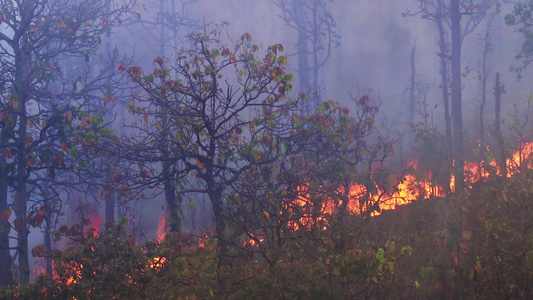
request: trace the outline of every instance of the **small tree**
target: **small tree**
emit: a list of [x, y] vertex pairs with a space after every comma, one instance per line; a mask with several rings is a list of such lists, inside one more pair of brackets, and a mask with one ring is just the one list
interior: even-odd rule
[[[207, 195], [212, 207], [219, 252], [219, 266], [226, 265], [228, 248], [225, 211], [226, 199], [232, 184], [242, 178], [244, 172], [255, 166], [271, 163], [275, 158], [275, 152], [264, 156], [258, 150], [261, 146], [260, 138], [263, 132], [277, 125], [282, 116], [286, 116], [294, 106], [294, 102], [285, 97], [291, 86], [292, 75], [285, 73], [286, 56], [281, 55], [282, 45], [274, 45], [267, 48], [263, 57], [259, 58], [260, 47], [251, 44], [251, 35], [245, 34], [237, 41], [231, 40], [229, 47], [224, 42], [224, 30], [217, 27], [212, 30], [190, 34], [188, 39], [189, 47], [179, 52], [176, 64], [167, 67], [161, 58], [156, 58], [154, 72], [146, 74], [137, 66], [130, 67], [126, 70], [138, 87], [134, 92], [132, 102], [129, 106], [131, 112], [142, 117], [139, 123], [133, 125], [142, 133], [128, 139], [137, 141], [126, 148], [128, 158], [139, 162], [138, 178], [160, 183], [163, 178], [159, 177], [154, 164], [165, 162], [180, 162], [181, 168], [172, 168], [172, 175], [183, 179], [183, 193], [202, 193]], [[160, 116], [163, 111], [168, 117], [167, 129], [161, 127]], [[160, 152], [160, 144], [168, 145], [169, 153]], [[172, 73], [176, 74], [177, 80], [172, 78]]]
[[[103, 82], [110, 82], [110, 72], [93, 77], [66, 78], [62, 76], [59, 60], [67, 56], [81, 56], [87, 59], [99, 47], [102, 36], [127, 13], [134, 1], [77, 1], [73, 0], [37, 1], [17, 1], [1, 0], [0, 22], [6, 29], [0, 33], [0, 59], [2, 67], [0, 108], [2, 112], [1, 145], [2, 159], [0, 167], [3, 178], [0, 184], [0, 207], [4, 216], [11, 214], [7, 200], [10, 187], [14, 193], [13, 209], [16, 218], [12, 225], [17, 233], [17, 250], [20, 272], [20, 283], [25, 284], [29, 279], [28, 245], [27, 241], [29, 220], [34, 220], [33, 225], [39, 225], [34, 216], [34, 207], [28, 204], [31, 195], [30, 189], [50, 179], [43, 176], [43, 170], [48, 170], [53, 178], [68, 182], [69, 178], [54, 176], [55, 170], [70, 170], [74, 175], [75, 165], [65, 163], [70, 151], [75, 152], [72, 130], [84, 128], [83, 136], [91, 131], [96, 136], [99, 118], [92, 119], [91, 115], [97, 111], [93, 101], [96, 94], [102, 95]], [[0, 274], [10, 274], [7, 264], [1, 264]], [[2, 257], [9, 254], [9, 249], [2, 248]], [[8, 234], [3, 230], [2, 238]]]

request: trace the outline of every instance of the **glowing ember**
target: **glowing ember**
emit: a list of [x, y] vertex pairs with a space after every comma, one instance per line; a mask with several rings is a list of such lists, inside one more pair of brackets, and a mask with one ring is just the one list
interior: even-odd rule
[[251, 246], [253, 247], [258, 246], [258, 245], [263, 243], [264, 242], [264, 238], [262, 237], [257, 238], [252, 234], [250, 234], [251, 238], [250, 237], [249, 241], [245, 241], [243, 242], [243, 246]]
[[149, 261], [146, 267], [149, 268], [153, 269], [158, 270], [162, 269], [164, 265], [168, 260], [166, 257], [161, 256], [157, 256], [155, 257]]
[[75, 284], [80, 278], [81, 280], [82, 274], [83, 264], [76, 264], [72, 266], [71, 267], [75, 269], [75, 275], [70, 277], [66, 280], [66, 284], [69, 285]]

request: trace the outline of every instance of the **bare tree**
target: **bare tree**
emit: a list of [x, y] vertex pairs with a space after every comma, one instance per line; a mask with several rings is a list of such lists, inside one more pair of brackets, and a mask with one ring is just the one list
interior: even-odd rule
[[480, 72], [479, 77], [481, 81], [481, 90], [482, 94], [481, 101], [479, 107], [479, 140], [482, 146], [480, 151], [484, 152], [485, 138], [484, 112], [486, 101], [487, 83], [489, 75], [488, 64], [489, 53], [493, 48], [493, 22], [500, 11], [501, 6], [498, 2], [494, 7], [494, 11], [490, 15], [487, 21], [485, 33], [479, 36], [483, 44], [483, 51], [482, 55], [481, 68]]
[[[464, 144], [462, 115], [461, 50], [464, 38], [474, 31], [486, 16], [491, 8], [497, 4], [496, 0], [483, 1], [467, 0], [452, 0], [448, 3], [444, 0], [418, 0], [418, 9], [414, 12], [406, 11], [403, 16], [419, 16], [423, 19], [430, 20], [436, 24], [439, 32], [439, 55], [441, 63], [441, 84], [443, 95], [444, 111], [448, 144], [452, 146], [450, 153], [454, 160], [453, 171], [456, 183], [456, 190], [461, 190], [464, 186]], [[450, 110], [449, 101], [451, 95], [451, 112]], [[467, 19], [461, 22], [462, 17]], [[450, 86], [451, 93], [447, 92]], [[449, 80], [451, 76], [451, 86]]]

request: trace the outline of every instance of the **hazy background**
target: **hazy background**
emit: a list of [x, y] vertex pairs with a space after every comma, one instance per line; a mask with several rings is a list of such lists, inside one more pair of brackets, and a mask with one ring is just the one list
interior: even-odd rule
[[[319, 73], [319, 82], [322, 100], [332, 99], [347, 107], [354, 107], [349, 93], [357, 94], [359, 90], [371, 90], [374, 99], [382, 103], [378, 123], [382, 128], [400, 140], [396, 146], [402, 153], [402, 158], [393, 157], [390, 161], [400, 165], [412, 157], [413, 138], [407, 123], [408, 110], [405, 90], [409, 88], [411, 72], [410, 56], [412, 47], [416, 45], [416, 81], [425, 83], [427, 87], [426, 102], [429, 125], [444, 131], [443, 105], [440, 84], [437, 28], [433, 23], [418, 16], [404, 17], [402, 13], [418, 10], [417, 0], [393, 1], [337, 0], [328, 2], [328, 7], [336, 23], [336, 30], [340, 37], [340, 45], [332, 50], [331, 56]], [[120, 52], [132, 59], [132, 64], [137, 64], [151, 71], [155, 57], [162, 56], [171, 63], [175, 53], [184, 45], [184, 37], [191, 31], [202, 30], [205, 25], [229, 22], [229, 34], [236, 38], [247, 32], [251, 34], [255, 43], [265, 48], [274, 43], [282, 43], [289, 60], [288, 71], [295, 74], [294, 91], [298, 91], [298, 77], [296, 47], [297, 33], [280, 18], [281, 10], [270, 0], [140, 0], [137, 9], [140, 20], [131, 19], [118, 28], [113, 29], [114, 34], [105, 41], [105, 51], [117, 46]], [[504, 3], [493, 25], [493, 48], [488, 57], [488, 69], [489, 75], [485, 113], [485, 123], [488, 128], [494, 121], [493, 89], [495, 73], [499, 71], [506, 90], [502, 100], [504, 104], [502, 115], [507, 125], [515, 103], [522, 111], [533, 89], [530, 70], [525, 71], [521, 80], [510, 70], [510, 66], [520, 64], [514, 60], [524, 38], [506, 25], [503, 17], [512, 10], [513, 4]], [[480, 36], [486, 32], [486, 24], [482, 22], [475, 31], [465, 38], [462, 51], [463, 85], [463, 112], [466, 135], [465, 139], [471, 143], [475, 142], [475, 129], [481, 92], [481, 82], [478, 75], [481, 65], [483, 42]], [[158, 221], [164, 213], [164, 200], [153, 199], [137, 202], [132, 213], [143, 230], [142, 239], [150, 240], [155, 237]], [[193, 204], [186, 201], [183, 209], [189, 216], [184, 225], [184, 230], [199, 231], [210, 226], [210, 204], [200, 195]], [[124, 108], [117, 107], [116, 112], [125, 121]], [[422, 117], [417, 114], [414, 122], [422, 122]], [[164, 19], [167, 26], [157, 24]], [[119, 131], [120, 123], [116, 122], [115, 129]], [[170, 21], [171, 14], [179, 17]], [[34, 243], [40, 243], [41, 234]]]
[[[410, 83], [411, 69], [410, 61], [411, 49], [416, 45], [416, 81], [425, 83], [428, 88], [426, 102], [429, 125], [444, 131], [444, 123], [442, 97], [440, 86], [440, 61], [438, 55], [438, 32], [435, 24], [418, 16], [404, 18], [403, 13], [408, 11], [415, 12], [418, 8], [418, 0], [396, 1], [336, 0], [328, 2], [328, 8], [336, 22], [336, 30], [340, 37], [340, 46], [334, 48], [329, 59], [319, 73], [319, 82], [322, 100], [332, 99], [348, 107], [354, 107], [349, 93], [357, 94], [358, 90], [371, 90], [374, 98], [382, 103], [378, 123], [395, 135], [408, 137], [397, 143], [397, 153], [401, 147], [402, 163], [410, 158], [413, 141], [406, 123], [408, 113], [406, 93]], [[296, 31], [281, 20], [282, 11], [270, 0], [140, 0], [137, 9], [141, 19], [130, 21], [121, 27], [114, 29], [115, 35], [107, 41], [109, 46], [118, 46], [120, 50], [133, 58], [133, 62], [151, 70], [154, 57], [161, 56], [170, 61], [179, 48], [184, 47], [184, 38], [190, 31], [201, 30], [206, 25], [228, 22], [230, 35], [236, 38], [247, 32], [251, 34], [255, 43], [265, 48], [274, 43], [282, 43], [289, 60], [288, 71], [295, 74], [294, 90], [298, 90]], [[533, 87], [529, 84], [532, 72], [526, 71], [520, 81], [510, 69], [510, 65], [519, 65], [514, 59], [523, 39], [514, 29], [505, 25], [504, 16], [512, 10], [513, 4], [503, 3], [501, 11], [495, 19], [492, 32], [493, 48], [488, 55], [488, 70], [487, 103], [485, 109], [485, 125], [491, 127], [494, 119], [494, 104], [493, 89], [496, 72], [500, 72], [506, 91], [502, 100], [504, 104], [502, 117], [508, 119], [514, 104], [524, 107]], [[487, 29], [485, 20], [464, 41], [462, 53], [463, 83], [463, 114], [467, 140], [475, 142], [475, 129], [481, 92], [481, 83], [479, 76], [483, 47], [482, 37]], [[157, 210], [156, 216], [162, 214], [162, 203], [142, 202], [138, 203], [141, 211]], [[145, 228], [156, 228], [156, 220], [144, 217]], [[170, 24], [163, 29], [157, 22], [163, 19]], [[189, 224], [189, 229], [199, 230], [202, 224]], [[415, 122], [422, 122], [422, 116], [416, 113]], [[196, 200], [195, 205], [205, 205], [205, 211], [210, 206]], [[170, 22], [169, 15], [180, 16]]]

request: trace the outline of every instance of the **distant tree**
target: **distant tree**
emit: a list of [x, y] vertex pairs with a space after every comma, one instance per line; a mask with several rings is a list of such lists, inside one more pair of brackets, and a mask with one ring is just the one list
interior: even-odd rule
[[282, 12], [281, 19], [290, 27], [297, 31], [297, 36], [298, 78], [299, 92], [305, 94], [310, 98], [309, 107], [305, 108], [308, 113], [313, 113], [314, 109], [320, 106], [320, 92], [319, 71], [329, 59], [333, 48], [340, 45], [340, 37], [337, 33], [336, 29], [337, 27], [335, 19], [327, 6], [334, 0], [273, 0], [274, 4], [280, 8]]
[[[134, 32], [140, 27], [158, 39], [157, 45], [159, 48], [154, 50], [162, 60], [169, 64], [174, 64], [173, 57], [178, 51], [180, 42], [184, 42], [185, 30], [201, 30], [202, 28], [198, 21], [193, 19], [189, 16], [191, 9], [198, 0], [159, 0], [159, 5], [153, 7], [158, 9], [155, 19], [150, 19], [146, 17], [134, 20], [127, 27], [129, 31]], [[162, 161], [159, 177], [162, 178], [163, 194], [167, 205], [167, 209], [169, 216], [166, 220], [170, 232], [178, 232], [182, 230], [183, 215], [182, 210], [183, 194], [179, 191], [180, 180], [184, 179], [175, 177], [171, 169], [179, 168], [179, 166], [172, 165], [176, 162], [166, 161]], [[162, 140], [168, 140], [169, 131], [168, 118], [163, 108], [160, 115], [162, 133], [163, 135]], [[167, 156], [170, 150], [168, 143], [159, 143], [160, 151]], [[153, 9], [149, 7], [145, 11]]]
[[493, 48], [493, 22], [500, 11], [501, 7], [500, 3], [496, 3], [494, 10], [489, 16], [485, 33], [479, 36], [483, 43], [483, 51], [481, 65], [481, 70], [479, 75], [481, 82], [481, 87], [482, 93], [481, 100], [479, 108], [479, 140], [482, 146], [481, 149], [484, 149], [485, 141], [484, 112], [486, 101], [487, 81], [489, 76], [488, 63], [489, 53]]
[[[58, 176], [64, 170], [77, 177], [76, 170], [82, 170], [79, 164], [70, 164], [67, 160], [70, 154], [74, 157], [77, 152], [77, 145], [85, 139], [95, 139], [102, 124], [99, 117], [93, 116], [98, 110], [94, 100], [101, 98], [106, 83], [112, 82], [109, 72], [93, 76], [81, 76], [77, 78], [64, 78], [58, 61], [66, 56], [78, 56], [88, 58], [99, 47], [102, 35], [109, 31], [111, 26], [118, 23], [132, 7], [134, 1], [77, 1], [73, 0], [37, 1], [17, 1], [1, 0], [0, 23], [4, 29], [0, 34], [0, 59], [2, 63], [0, 110], [2, 110], [1, 145], [2, 159], [0, 166], [2, 176], [0, 202], [3, 216], [11, 215], [11, 210], [7, 201], [11, 187], [14, 195], [13, 209], [15, 213], [15, 221], [9, 225], [4, 224], [3, 229], [13, 227], [17, 233], [16, 246], [19, 264], [19, 280], [21, 284], [27, 283], [29, 279], [28, 242], [29, 225], [38, 226], [43, 222], [46, 206], [32, 206], [28, 199], [36, 196], [33, 189], [47, 181], [67, 183], [71, 180], [69, 176]], [[1, 264], [2, 283], [9, 283], [10, 265]], [[3, 247], [1, 257], [9, 256], [9, 250]], [[50, 172], [50, 176], [43, 176], [45, 171]], [[9, 234], [3, 231], [2, 238]]]
[[[449, 4], [444, 0], [418, 0], [418, 9], [414, 12], [407, 11], [404, 16], [415, 16], [420, 15], [422, 19], [426, 19], [436, 23], [439, 33], [439, 42], [441, 65], [441, 85], [443, 93], [443, 98], [446, 127], [446, 135], [449, 145], [453, 145], [450, 152], [454, 161], [453, 172], [456, 184], [456, 190], [462, 190], [464, 186], [464, 145], [462, 114], [461, 51], [464, 38], [474, 31], [481, 22], [487, 15], [489, 11], [497, 2], [496, 0], [485, 1], [467, 0], [450, 0]], [[448, 103], [451, 96], [451, 111]], [[466, 17], [466, 21], [461, 21], [462, 17]], [[448, 94], [448, 86], [452, 91]]]
[[440, 85], [442, 93], [444, 109], [445, 129], [447, 139], [449, 147], [449, 153], [451, 156], [452, 138], [452, 132], [449, 102], [449, 87], [450, 83], [449, 74], [449, 39], [447, 31], [448, 26], [447, 14], [445, 7], [444, 0], [419, 0], [419, 6], [417, 11], [413, 12], [408, 11], [404, 13], [404, 16], [412, 16], [421, 15], [421, 18], [434, 22], [437, 26], [438, 32], [438, 40], [440, 67], [441, 82]]

